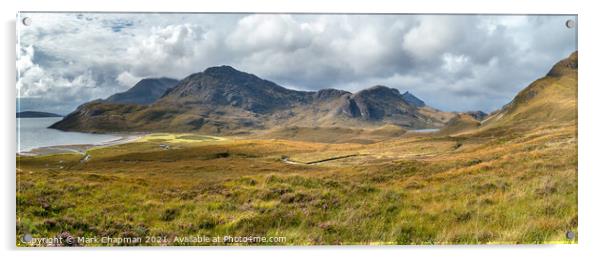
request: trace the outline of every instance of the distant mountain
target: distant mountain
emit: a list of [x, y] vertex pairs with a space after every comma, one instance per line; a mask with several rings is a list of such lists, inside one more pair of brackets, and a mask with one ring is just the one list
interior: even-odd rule
[[16, 115], [17, 118], [37, 118], [56, 117], [64, 117], [61, 115], [52, 113], [35, 111], [25, 111], [21, 112], [17, 112]]
[[478, 121], [481, 121], [486, 118], [488, 114], [484, 112], [479, 110], [480, 111], [471, 111], [463, 112], [466, 114], [472, 117]]
[[421, 112], [419, 107], [407, 103], [397, 89], [380, 86], [376, 86], [354, 93], [333, 89], [324, 89], [316, 92], [291, 90], [251, 74], [239, 71], [229, 66], [210, 67], [202, 72], [193, 74], [180, 81], [157, 100], [147, 105], [114, 103], [99, 100], [84, 104], [60, 121], [50, 127], [65, 130], [102, 132], [123, 131], [164, 131], [183, 132], [192, 131], [216, 134], [231, 134], [286, 126], [376, 128], [389, 124], [409, 128], [429, 128], [442, 126], [440, 118], [435, 118]]
[[402, 96], [403, 100], [409, 104], [414, 106], [417, 107], [423, 107], [426, 105], [425, 102], [415, 96], [408, 91], [406, 91]]
[[409, 104], [413, 107], [417, 108], [419, 114], [425, 117], [429, 118], [429, 124], [436, 128], [442, 127], [459, 113], [453, 112], [445, 112], [429, 106], [422, 100], [417, 97], [408, 91], [401, 95], [404, 101]]
[[131, 88], [125, 92], [115, 94], [109, 97], [105, 100], [106, 102], [124, 104], [148, 104], [152, 103], [165, 94], [165, 92], [171, 88], [178, 83], [178, 80], [173, 79], [169, 78], [146, 78], [148, 79], [143, 79], [137, 83]]
[[467, 131], [468, 130], [476, 129], [481, 126], [480, 121], [476, 119], [468, 113], [462, 113], [458, 114], [447, 122], [446, 126], [440, 130], [441, 133], [448, 134]]
[[347, 114], [354, 118], [361, 118], [365, 120], [382, 120], [389, 117], [396, 117], [410, 114], [413, 110], [407, 102], [406, 103], [397, 89], [390, 88], [383, 86], [376, 86], [360, 91], [349, 98], [349, 102], [343, 108], [349, 112]]

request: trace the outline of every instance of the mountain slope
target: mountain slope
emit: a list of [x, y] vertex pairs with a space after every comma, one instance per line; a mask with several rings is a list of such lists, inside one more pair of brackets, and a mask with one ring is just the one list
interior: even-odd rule
[[484, 128], [507, 126], [526, 128], [534, 127], [539, 125], [553, 123], [572, 123], [577, 121], [577, 87], [578, 65], [578, 55], [575, 51], [567, 58], [560, 61], [554, 65], [547, 75], [535, 81], [516, 95], [514, 99], [500, 110], [490, 115], [483, 123]]
[[381, 122], [395, 124], [411, 128], [418, 127], [424, 127], [426, 123], [420, 119], [422, 119], [417, 112], [416, 108], [407, 103], [397, 89], [389, 88], [381, 85], [365, 89], [353, 94], [347, 96], [346, 102], [338, 107], [341, 112], [349, 117], [369, 122]]
[[402, 96], [403, 100], [407, 102], [407, 103], [416, 107], [423, 107], [426, 105], [425, 102], [415, 96], [408, 91], [406, 91]]
[[575, 51], [568, 57], [556, 63], [545, 76], [536, 80], [518, 93], [512, 101], [499, 110], [487, 115], [481, 111], [460, 113], [448, 121], [440, 132], [444, 134], [461, 134], [474, 137], [483, 136], [504, 136], [513, 135], [513, 132], [523, 134], [529, 131], [537, 130], [541, 128], [572, 127], [576, 126], [577, 118], [577, 87], [578, 65], [578, 55]]
[[83, 104], [75, 111], [50, 127], [63, 130], [84, 131], [166, 131], [181, 132], [190, 131], [217, 134], [226, 133], [230, 134], [288, 126], [317, 127], [351, 127], [376, 128], [389, 124], [410, 128], [427, 128], [440, 126], [433, 123], [434, 119], [418, 112], [417, 108], [407, 103], [397, 89], [380, 86], [373, 87], [354, 93], [333, 89], [325, 89], [315, 92], [290, 90], [272, 82], [227, 66], [209, 68], [202, 72], [193, 74], [180, 81], [156, 101], [148, 105], [126, 104], [98, 101]]
[[272, 112], [277, 109], [288, 108], [295, 104], [306, 102], [311, 95], [309, 92], [304, 92], [287, 89], [274, 83], [260, 78], [254, 75], [242, 72], [228, 66], [207, 68], [204, 72], [191, 75], [183, 80], [155, 104], [158, 105], [181, 104], [201, 105], [205, 104], [217, 106], [227, 106], [239, 108], [256, 113], [267, 113]]
[[147, 79], [143, 79], [137, 83], [131, 88], [125, 92], [115, 94], [107, 98], [106, 102], [112, 103], [129, 104], [148, 104], [152, 103], [161, 97], [169, 89], [179, 82], [175, 79], [167, 78], [149, 78]]

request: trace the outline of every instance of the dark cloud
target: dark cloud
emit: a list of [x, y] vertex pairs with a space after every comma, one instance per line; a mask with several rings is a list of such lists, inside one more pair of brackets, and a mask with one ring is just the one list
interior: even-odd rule
[[17, 63], [20, 74], [17, 86], [21, 97], [27, 98], [27, 105], [49, 110], [55, 106], [66, 111], [51, 110], [65, 113], [85, 101], [105, 97], [128, 88], [142, 78], [164, 76], [181, 78], [211, 66], [227, 64], [295, 89], [315, 90], [328, 87], [355, 91], [378, 84], [411, 91], [431, 105], [446, 110], [494, 110], [508, 102], [522, 88], [545, 73], [558, 60], [576, 50], [576, 30], [566, 28], [563, 23], [571, 16], [509, 16], [453, 15], [333, 15], [211, 14], [37, 14], [25, 14], [33, 18], [34, 23], [27, 27], [19, 25], [20, 48]]

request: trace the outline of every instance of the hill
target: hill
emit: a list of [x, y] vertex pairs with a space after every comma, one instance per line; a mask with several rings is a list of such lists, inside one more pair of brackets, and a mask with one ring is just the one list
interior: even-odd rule
[[553, 66], [546, 76], [536, 80], [516, 95], [516, 97], [508, 104], [498, 111], [493, 113], [483, 121], [483, 129], [503, 127], [508, 127], [529, 129], [546, 124], [576, 123], [577, 117], [577, 97], [578, 55], [575, 51], [567, 58], [560, 61]]
[[543, 127], [559, 127], [576, 125], [577, 115], [577, 80], [578, 58], [577, 51], [568, 57], [556, 63], [545, 76], [536, 80], [518, 93], [511, 102], [489, 115], [481, 111], [473, 111], [455, 114], [452, 118], [448, 120], [439, 133], [443, 134], [465, 134], [474, 137], [481, 135], [494, 136], [505, 136], [517, 131], [524, 132]]
[[466, 113], [462, 113], [457, 115], [453, 118], [449, 120], [449, 121], [446, 125], [440, 132], [444, 134], [451, 134], [459, 132], [464, 132], [469, 130], [476, 129], [480, 127], [481, 123], [471, 115]]

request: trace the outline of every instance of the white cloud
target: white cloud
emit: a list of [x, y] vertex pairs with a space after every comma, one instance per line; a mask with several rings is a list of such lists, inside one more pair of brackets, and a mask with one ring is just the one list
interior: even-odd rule
[[444, 53], [442, 57], [444, 62], [443, 67], [444, 70], [450, 73], [455, 74], [461, 71], [464, 71], [470, 68], [468, 66], [469, 64], [469, 58], [463, 55], [455, 55], [448, 53]]
[[241, 19], [238, 23], [236, 29], [226, 38], [226, 45], [235, 51], [263, 51], [268, 50], [272, 51], [276, 50], [293, 51], [307, 47], [311, 42], [313, 36], [317, 35], [310, 25], [303, 23], [294, 20], [291, 15], [251, 15]]
[[18, 74], [20, 75], [17, 85], [20, 97], [31, 98], [52, 97], [50, 98], [61, 99], [63, 94], [67, 92], [78, 94], [88, 92], [82, 88], [92, 88], [96, 87], [96, 81], [92, 78], [90, 70], [78, 75], [71, 79], [68, 79], [59, 74], [50, 73], [45, 69], [39, 65], [32, 62], [35, 56], [35, 49], [31, 46], [25, 46], [20, 50], [21, 54], [18, 56], [17, 63]]
[[527, 84], [545, 73], [557, 61], [576, 49], [575, 31], [562, 26], [565, 20], [574, 17], [552, 16], [373, 15], [190, 14], [124, 14], [88, 13], [82, 14], [32, 13], [33, 25], [26, 27], [19, 24], [20, 42], [17, 66], [21, 74], [17, 84], [22, 97], [39, 97], [39, 107], [65, 101], [64, 109], [71, 109], [88, 100], [106, 97], [134, 85], [140, 78], [164, 76], [182, 78], [211, 66], [229, 65], [286, 86], [309, 90], [331, 87], [354, 91], [377, 84], [382, 84], [413, 92], [431, 105], [448, 110], [492, 110], [504, 104]]
[[203, 47], [205, 47], [205, 35], [202, 27], [197, 25], [185, 24], [179, 25], [170, 25], [163, 27], [152, 27], [149, 33], [142, 36], [135, 37], [126, 52], [124, 59], [131, 64], [138, 64], [130, 67], [132, 72], [136, 77], [151, 77], [155, 75], [163, 75], [175, 77], [182, 77], [186, 75], [184, 71], [189, 71], [189, 69], [181, 69], [192, 67], [196, 64], [201, 57]]
[[121, 85], [125, 87], [125, 89], [126, 89], [132, 86], [141, 80], [143, 78], [134, 76], [128, 71], [124, 71], [118, 75], [116, 79]]
[[458, 21], [458, 17], [444, 16], [425, 16], [419, 20], [419, 25], [413, 28], [405, 35], [403, 43], [403, 48], [410, 53], [410, 55], [420, 60], [429, 60], [442, 54], [462, 36], [458, 32], [463, 30], [462, 25]]

